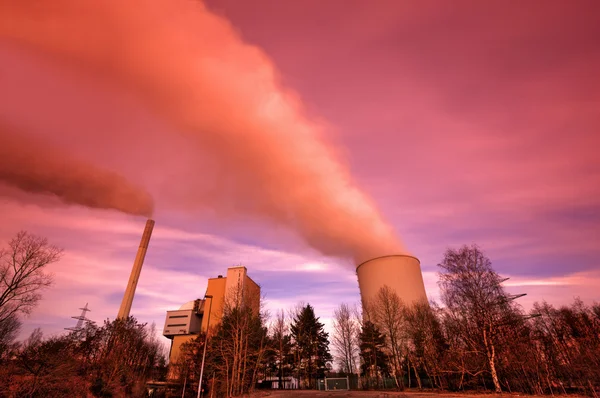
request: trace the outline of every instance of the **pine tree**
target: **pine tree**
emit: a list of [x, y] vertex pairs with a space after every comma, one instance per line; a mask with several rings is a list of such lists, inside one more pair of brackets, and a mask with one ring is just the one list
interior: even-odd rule
[[360, 335], [360, 355], [362, 360], [361, 371], [361, 376], [366, 377], [368, 386], [378, 386], [380, 376], [389, 374], [389, 358], [384, 351], [386, 344], [385, 337], [376, 326], [371, 321], [366, 321], [363, 325]]
[[333, 360], [329, 350], [328, 334], [324, 330], [324, 326], [315, 315], [313, 307], [308, 304], [301, 308], [295, 316], [290, 329], [293, 338], [297, 361], [296, 365], [300, 375], [307, 379], [309, 387], [313, 385], [313, 379], [324, 376], [325, 369], [327, 364]]

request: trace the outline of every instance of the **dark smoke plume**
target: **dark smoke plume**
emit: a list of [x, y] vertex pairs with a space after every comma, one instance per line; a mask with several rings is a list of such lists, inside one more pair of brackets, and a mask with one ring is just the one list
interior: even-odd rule
[[[142, 215], [148, 217], [152, 216], [153, 206], [151, 197], [141, 188], [133, 185], [121, 176], [111, 171], [103, 170], [50, 146], [37, 141], [25, 139], [13, 130], [0, 127], [0, 181], [6, 184], [27, 192], [39, 194], [51, 194], [56, 196], [65, 203], [81, 205], [94, 208], [113, 209], [135, 215]], [[11, 134], [6, 133], [11, 130]]]

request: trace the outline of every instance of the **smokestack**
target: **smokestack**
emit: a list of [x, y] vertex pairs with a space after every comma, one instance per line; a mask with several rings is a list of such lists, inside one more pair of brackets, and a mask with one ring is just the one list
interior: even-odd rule
[[130, 312], [137, 285], [152, 232], [155, 222], [154, 220], [148, 219], [145, 228], [133, 266], [125, 293], [121, 304], [117, 318], [120, 319], [125, 319], [129, 317]]
[[411, 304], [418, 301], [427, 301], [419, 260], [415, 257], [407, 255], [389, 255], [371, 259], [360, 264], [356, 269], [357, 273], [362, 302], [364, 307], [375, 299], [380, 289], [385, 285], [389, 286], [405, 304]]

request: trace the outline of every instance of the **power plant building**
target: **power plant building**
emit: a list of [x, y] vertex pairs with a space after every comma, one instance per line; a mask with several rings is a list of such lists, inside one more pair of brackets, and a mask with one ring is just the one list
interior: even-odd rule
[[169, 358], [170, 363], [175, 363], [180, 354], [181, 346], [185, 343], [197, 337], [199, 333], [212, 329], [220, 323], [227, 307], [249, 306], [254, 313], [258, 314], [260, 307], [260, 287], [247, 274], [247, 270], [244, 266], [228, 267], [226, 278], [220, 275], [215, 278], [209, 278], [205, 298], [187, 302], [177, 310], [167, 311], [163, 335], [171, 340], [171, 346]]
[[[226, 309], [244, 306], [249, 307], [256, 315], [260, 311], [260, 288], [247, 274], [247, 269], [243, 266], [228, 267], [226, 278], [221, 275], [209, 279], [204, 298], [188, 302], [176, 310], [167, 311], [163, 335], [171, 340], [171, 346], [169, 358], [171, 363], [177, 362], [183, 344], [193, 339], [202, 332], [206, 332], [220, 324]], [[381, 288], [387, 286], [392, 289], [405, 304], [410, 305], [416, 302], [427, 300], [420, 263], [416, 257], [402, 254], [382, 256], [366, 261], [357, 266], [356, 270], [363, 308], [368, 308], [376, 299]], [[154, 226], [154, 220], [147, 220], [146, 224], [117, 318], [125, 319], [129, 316], [136, 289]]]

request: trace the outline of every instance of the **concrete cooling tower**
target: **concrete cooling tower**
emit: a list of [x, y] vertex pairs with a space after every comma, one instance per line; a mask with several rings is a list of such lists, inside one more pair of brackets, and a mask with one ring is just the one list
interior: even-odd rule
[[407, 255], [389, 255], [372, 259], [364, 262], [356, 268], [363, 306], [373, 301], [382, 287], [386, 285], [395, 291], [401, 300], [406, 304], [410, 304], [417, 301], [427, 300], [419, 260], [415, 257]]

